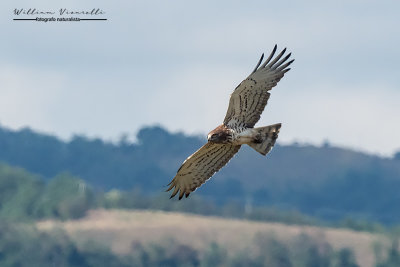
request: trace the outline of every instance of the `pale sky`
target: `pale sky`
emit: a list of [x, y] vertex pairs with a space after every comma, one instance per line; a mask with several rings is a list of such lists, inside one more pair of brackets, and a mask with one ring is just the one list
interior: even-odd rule
[[[295, 59], [292, 69], [272, 91], [272, 95], [258, 126], [281, 122], [283, 126], [278, 140], [282, 143], [300, 142], [319, 145], [328, 139], [331, 144], [386, 156], [400, 150], [400, 28], [400, 1], [209, 1], [31, 1], [19, 1], [3, 0], [0, 4], [0, 34], [0, 125], [14, 129], [28, 126], [37, 131], [56, 135], [67, 140], [76, 133], [115, 141], [125, 132], [133, 138], [141, 127], [159, 124], [172, 131], [204, 135], [221, 123], [225, 115], [230, 93], [252, 71], [262, 52], [268, 54], [276, 43], [279, 49], [287, 47]], [[107, 21], [54, 22], [13, 21], [15, 8], [35, 8], [42, 11], [57, 11], [61, 8], [77, 11], [101, 8]]]

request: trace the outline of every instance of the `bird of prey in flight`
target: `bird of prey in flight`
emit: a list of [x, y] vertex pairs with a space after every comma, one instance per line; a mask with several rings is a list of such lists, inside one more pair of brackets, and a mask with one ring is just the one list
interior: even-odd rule
[[281, 125], [280, 123], [268, 126], [254, 128], [254, 126], [260, 118], [270, 96], [270, 91], [290, 69], [288, 67], [294, 60], [287, 61], [292, 53], [290, 53], [285, 56], [286, 48], [273, 59], [277, 47], [276, 44], [271, 53], [263, 64], [264, 53], [261, 57], [252, 73], [236, 87], [231, 95], [227, 112], [223, 123], [210, 132], [207, 137], [209, 141], [198, 150], [186, 159], [178, 170], [176, 175], [170, 183], [167, 191], [174, 189], [172, 193], [171, 198], [175, 196], [179, 191], [179, 200], [185, 195], [187, 197], [224, 166], [228, 163], [231, 158], [239, 151], [241, 145], [246, 144], [248, 145], [263, 155], [267, 155], [274, 145], [277, 138]]

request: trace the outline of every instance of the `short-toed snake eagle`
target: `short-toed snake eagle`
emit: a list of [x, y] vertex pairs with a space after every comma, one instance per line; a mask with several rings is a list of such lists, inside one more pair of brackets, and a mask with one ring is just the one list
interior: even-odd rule
[[179, 191], [179, 200], [185, 195], [187, 197], [227, 163], [239, 150], [242, 144], [248, 145], [263, 155], [266, 155], [273, 147], [277, 138], [281, 125], [280, 123], [268, 126], [255, 128], [254, 127], [265, 107], [270, 96], [270, 91], [290, 69], [288, 67], [294, 60], [286, 62], [290, 58], [290, 53], [282, 58], [286, 51], [286, 48], [272, 60], [278, 46], [275, 45], [274, 49], [266, 61], [261, 65], [264, 55], [263, 54], [252, 73], [236, 87], [230, 98], [228, 110], [223, 123], [208, 134], [208, 142], [185, 160], [179, 169], [176, 175], [170, 183], [167, 191], [174, 189], [172, 193], [171, 198], [175, 196]]

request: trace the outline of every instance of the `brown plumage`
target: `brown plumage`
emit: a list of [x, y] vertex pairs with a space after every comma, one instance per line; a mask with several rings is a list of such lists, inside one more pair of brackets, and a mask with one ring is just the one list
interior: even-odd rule
[[265, 107], [270, 96], [269, 92], [280, 80], [286, 72], [291, 69], [287, 67], [295, 60], [288, 61], [290, 53], [282, 58], [286, 51], [286, 48], [278, 55], [273, 59], [277, 46], [275, 45], [274, 49], [266, 61], [262, 64], [264, 54], [262, 55], [253, 72], [243, 81], [239, 84], [231, 95], [227, 112], [223, 123], [213, 130], [208, 135], [208, 142], [202, 147], [186, 159], [169, 185], [168, 191], [174, 189], [172, 193], [171, 198], [179, 193], [179, 200], [184, 196], [188, 197], [190, 193], [194, 191], [199, 187], [215, 173], [228, 163], [231, 158], [239, 151], [241, 145], [246, 144], [250, 146], [263, 155], [267, 155], [274, 145], [281, 127], [281, 123], [263, 127], [254, 128], [254, 126], [259, 119]]
[[221, 124], [213, 130], [208, 134], [208, 140], [215, 143], [227, 143], [232, 140], [232, 134], [231, 130], [226, 126], [227, 125]]

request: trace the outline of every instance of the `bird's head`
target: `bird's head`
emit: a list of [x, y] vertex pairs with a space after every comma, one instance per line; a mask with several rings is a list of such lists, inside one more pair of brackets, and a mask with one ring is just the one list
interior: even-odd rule
[[216, 133], [209, 133], [207, 137], [208, 139], [208, 141], [215, 143], [222, 143], [223, 140], [221, 139], [223, 139], [221, 135], [222, 134]]
[[222, 125], [220, 125], [209, 133], [207, 137], [207, 138], [209, 142], [218, 143], [228, 143], [231, 135], [229, 130], [226, 126]]

